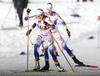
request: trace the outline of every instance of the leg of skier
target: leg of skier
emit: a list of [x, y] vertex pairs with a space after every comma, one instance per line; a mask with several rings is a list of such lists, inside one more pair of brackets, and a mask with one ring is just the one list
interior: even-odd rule
[[83, 62], [80, 62], [72, 52], [67, 46], [64, 40], [60, 34], [59, 32], [55, 32], [57, 33], [52, 33], [55, 38], [59, 44], [68, 54], [73, 60], [76, 64], [83, 66], [84, 66]]
[[42, 38], [39, 34], [38, 37], [36, 39], [34, 46], [34, 50], [35, 62], [35, 68], [33, 68], [33, 70], [37, 70], [40, 69], [39, 56], [38, 50], [39, 50], [40, 45], [44, 42], [43, 37]]
[[[48, 52], [48, 48], [49, 47], [45, 46], [45, 41], [43, 46], [45, 47], [44, 53], [45, 65], [41, 70], [48, 70], [50, 65], [49, 64], [49, 57]], [[54, 53], [56, 57], [57, 56], [55, 52], [55, 46], [54, 48], [54, 49], [53, 53], [54, 51], [53, 55]]]
[[46, 46], [45, 41], [43, 45], [45, 47], [44, 54], [45, 64], [44, 68], [43, 66], [41, 70], [48, 70], [49, 68], [49, 60], [48, 49], [47, 44]]
[[[53, 59], [54, 62], [54, 61], [57, 68], [59, 71], [63, 71], [64, 69], [62, 67], [61, 68], [56, 56], [54, 55], [53, 50], [54, 47], [53, 47], [53, 41], [52, 41], [52, 38], [51, 39], [45, 39], [40, 36], [39, 34], [38, 37], [37, 36], [36, 43], [34, 44], [35, 68], [33, 70], [37, 70], [40, 69], [40, 63], [39, 63], [39, 53], [38, 53], [38, 50], [42, 43], [43, 44], [44, 41], [45, 40], [45, 42], [46, 44], [45, 44], [45, 47], [47, 47], [48, 50], [48, 49]], [[48, 57], [48, 54], [47, 54], [46, 58], [45, 58], [46, 60], [45, 61], [46, 61], [46, 65], [48, 64], [47, 71], [49, 67], [48, 60], [49, 57]], [[46, 55], [46, 52], [45, 55]], [[47, 46], [48, 46], [48, 47]]]
[[67, 52], [76, 64], [81, 65], [79, 66], [84, 66], [83, 62], [80, 62], [72, 52], [67, 46], [65, 43], [62, 45], [61, 45], [63, 49], [67, 51]]
[[[48, 53], [48, 49], [49, 50], [51, 57], [52, 55], [53, 61], [54, 61], [56, 66], [59, 71], [63, 71], [65, 69], [61, 67], [58, 61], [56, 56], [54, 54], [54, 47], [53, 43], [52, 38], [51, 39], [47, 40], [49, 39], [45, 39], [46, 42], [44, 42], [44, 47], [47, 47], [46, 46], [48, 43], [48, 48], [47, 49], [45, 48], [45, 50], [46, 50], [44, 55], [45, 59], [45, 66], [41, 69], [44, 70], [48, 70], [49, 68], [49, 57], [47, 51]], [[46, 44], [45, 45], [45, 43], [46, 43]]]
[[46, 39], [46, 43], [50, 45], [48, 45], [48, 50], [49, 50], [51, 57], [52, 55], [53, 60], [55, 63], [56, 67], [59, 71], [63, 71], [65, 69], [61, 67], [59, 63], [55, 54], [54, 53], [54, 47], [52, 39], [49, 41]]

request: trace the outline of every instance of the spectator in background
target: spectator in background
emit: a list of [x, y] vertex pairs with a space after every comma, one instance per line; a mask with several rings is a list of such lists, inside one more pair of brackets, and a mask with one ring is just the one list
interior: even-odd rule
[[79, 0], [76, 1], [79, 2]]
[[20, 21], [19, 26], [20, 27], [24, 26], [23, 25], [23, 11], [25, 7], [26, 9], [28, 2], [28, 0], [13, 0], [14, 6], [17, 11], [18, 16]]

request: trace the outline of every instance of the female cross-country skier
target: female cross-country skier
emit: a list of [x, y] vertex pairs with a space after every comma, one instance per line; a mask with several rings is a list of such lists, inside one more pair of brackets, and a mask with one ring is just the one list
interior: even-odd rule
[[[63, 25], [67, 32], [69, 37], [71, 36], [70, 31], [68, 29], [66, 24], [62, 18], [54, 11], [52, 11], [53, 7], [53, 5], [49, 2], [48, 4], [47, 2], [46, 11], [44, 14], [49, 17], [50, 20], [54, 23], [55, 27], [54, 29], [51, 29], [52, 34], [58, 43], [68, 54], [73, 60], [75, 63], [81, 66], [84, 66], [83, 62], [80, 62], [72, 52], [72, 50], [71, 50], [67, 47], [66, 43], [59, 32], [57, 26], [57, 22], [58, 20], [61, 21], [62, 25]], [[45, 62], [45, 66], [41, 69], [46, 70], [50, 69], [49, 68], [48, 64], [49, 66], [48, 62], [49, 64], [49, 60], [48, 60], [46, 61]], [[50, 59], [47, 57], [45, 57], [46, 56], [48, 56], [47, 50], [44, 46], [45, 49], [44, 52], [45, 50], [44, 54], [44, 57], [46, 58]], [[45, 54], [46, 52], [46, 55]]]
[[[44, 41], [44, 45], [45, 49], [48, 49], [53, 59], [53, 61], [54, 61], [56, 66], [59, 71], [63, 71], [65, 69], [61, 67], [58, 61], [56, 56], [54, 55], [53, 50], [54, 46], [53, 48], [53, 43], [51, 35], [48, 29], [49, 28], [50, 29], [54, 29], [55, 27], [55, 26], [52, 22], [48, 17], [44, 15], [44, 11], [41, 9], [37, 9], [36, 11], [36, 15], [33, 16], [35, 17], [32, 17], [34, 21], [34, 23], [30, 29], [30, 30], [27, 31], [26, 35], [29, 35], [33, 29], [37, 26], [38, 26], [38, 27], [41, 31], [39, 35], [38, 34], [34, 45], [34, 49], [35, 63], [35, 68], [32, 70], [39, 70], [40, 69], [39, 56], [39, 51], [38, 53], [39, 49], [39, 48]], [[28, 20], [28, 15], [26, 15], [25, 18], [25, 20]], [[44, 56], [46, 57], [45, 60], [46, 62], [48, 60], [48, 56]], [[28, 9], [27, 12], [30, 13], [30, 9]], [[29, 19], [31, 18], [30, 16]]]

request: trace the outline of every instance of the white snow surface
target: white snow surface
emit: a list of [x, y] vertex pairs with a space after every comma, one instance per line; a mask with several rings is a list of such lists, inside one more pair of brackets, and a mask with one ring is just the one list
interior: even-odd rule
[[[30, 0], [30, 3], [29, 3], [27, 8], [24, 10], [23, 19], [24, 23], [24, 27], [22, 29], [18, 27], [19, 22], [16, 12], [12, 3], [12, 0], [0, 0], [0, 76], [33, 76], [31, 75], [38, 76], [51, 76], [52, 75], [57, 76], [55, 75], [59, 76], [63, 75], [64, 76], [100, 76], [100, 68], [95, 68], [97, 69], [92, 68], [80, 67], [74, 67], [75, 63], [73, 61], [68, 55], [64, 50], [64, 52], [69, 61], [74, 69], [74, 70], [79, 71], [81, 72], [77, 73], [70, 73], [66, 72], [56, 73], [35, 73], [37, 72], [29, 73], [14, 73], [14, 71], [22, 71], [27, 69], [27, 55], [20, 55], [21, 52], [23, 52], [27, 53], [27, 38], [26, 34], [28, 23], [27, 21], [24, 21], [24, 17], [26, 14], [26, 9], [29, 8], [32, 10], [30, 14], [30, 16], [33, 15], [35, 15], [35, 11], [37, 8], [41, 8], [45, 11], [46, 7], [46, 3], [51, 2], [53, 3], [53, 10], [57, 12], [63, 19], [66, 22], [69, 29], [71, 33], [71, 37], [70, 37], [67, 42], [67, 33], [62, 24], [58, 22], [58, 27], [61, 34], [70, 49], [73, 49], [73, 52], [79, 60], [86, 64], [95, 65], [99, 67], [100, 65], [100, 21], [97, 21], [98, 17], [99, 15], [100, 17], [100, 0], [94, 0], [94, 2], [90, 2], [89, 0], [87, 2], [83, 2], [81, 1], [77, 3], [76, 0], [34, 0]], [[29, 70], [32, 70], [34, 66], [34, 56], [33, 51], [34, 53], [34, 47], [33, 47], [30, 42], [29, 47]], [[59, 55], [58, 59], [62, 67], [63, 67], [67, 70], [71, 70], [70, 66], [68, 64], [57, 46], [58, 45], [56, 45]], [[30, 38], [32, 42], [33, 44], [35, 40], [37, 34], [39, 34], [39, 29], [36, 27], [32, 32], [30, 35]], [[57, 70], [51, 57], [50, 55], [50, 69], [53, 70]], [[42, 57], [41, 56], [40, 61], [41, 69], [44, 65], [44, 58]], [[80, 15], [80, 17], [73, 17], [69, 15], [76, 14]], [[33, 23], [31, 20], [29, 24], [31, 28], [31, 26]], [[94, 37], [94, 39], [89, 39], [90, 36]], [[41, 50], [42, 48], [40, 47], [39, 52], [41, 55]], [[3, 28], [2, 26], [3, 24]]]

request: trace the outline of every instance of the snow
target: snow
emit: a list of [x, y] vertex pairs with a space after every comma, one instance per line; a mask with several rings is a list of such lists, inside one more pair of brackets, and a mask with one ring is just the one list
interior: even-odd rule
[[[30, 0], [30, 2], [27, 8], [33, 9], [32, 10], [30, 14], [30, 15], [34, 15], [36, 9], [41, 7], [45, 12], [45, 9], [46, 3], [51, 2], [53, 3], [53, 10], [59, 13], [59, 14], [64, 20], [66, 22], [69, 29], [71, 33], [71, 37], [66, 41], [67, 40], [67, 33], [66, 31], [60, 23], [58, 24], [59, 32], [60, 30], [62, 36], [66, 42], [69, 48], [73, 49], [73, 53], [75, 54], [78, 59], [86, 64], [88, 64], [100, 66], [100, 21], [97, 21], [98, 17], [99, 15], [100, 17], [100, 1], [98, 0], [94, 0], [94, 2], [86, 1], [88, 2], [83, 2], [81, 1], [77, 3], [76, 0], [35, 0]], [[24, 21], [24, 27], [21, 29], [17, 26], [19, 22], [18, 18], [16, 18], [16, 10], [15, 12], [14, 7], [12, 4], [12, 0], [1, 0], [0, 5], [0, 75], [3, 76], [26, 76], [32, 76], [30, 75], [39, 76], [41, 75], [46, 76], [54, 76], [59, 75], [59, 76], [63, 75], [63, 76], [67, 75], [68, 76], [99, 76], [100, 74], [100, 68], [95, 69], [91, 68], [87, 68], [81, 67], [83, 68], [74, 67], [75, 64], [65, 51], [64, 52], [66, 56], [70, 62], [73, 67], [76, 71], [81, 71], [78, 73], [67, 73], [69, 72], [61, 73], [18, 73], [14, 73], [14, 71], [21, 71], [26, 70], [27, 64], [27, 56], [25, 55], [20, 55], [21, 52], [23, 52], [27, 53], [27, 39], [26, 35], [27, 27], [27, 23], [28, 22]], [[58, 59], [62, 67], [63, 67], [67, 70], [71, 70], [71, 69], [58, 48], [57, 49], [57, 50], [60, 55], [60, 57], [58, 57]], [[29, 67], [30, 71], [34, 66], [34, 62], [33, 47], [30, 42], [29, 49], [30, 49], [29, 52], [30, 53], [29, 58]], [[36, 36], [39, 32], [39, 29], [36, 27], [32, 32], [30, 35], [30, 38], [33, 43], [34, 43]], [[53, 61], [50, 55], [50, 69], [53, 70], [57, 70], [55, 66]], [[42, 68], [44, 64], [44, 58], [40, 58], [40, 62]], [[73, 14], [77, 14], [81, 16], [82, 17], [75, 17], [69, 16]], [[94, 39], [87, 39], [92, 36], [94, 37]], [[26, 14], [26, 8], [24, 11], [24, 17]], [[30, 22], [30, 28], [33, 23], [34, 22]], [[40, 48], [40, 55], [41, 53], [41, 49], [43, 48]], [[2, 26], [3, 23], [3, 27]], [[98, 31], [99, 29], [99, 33]]]

